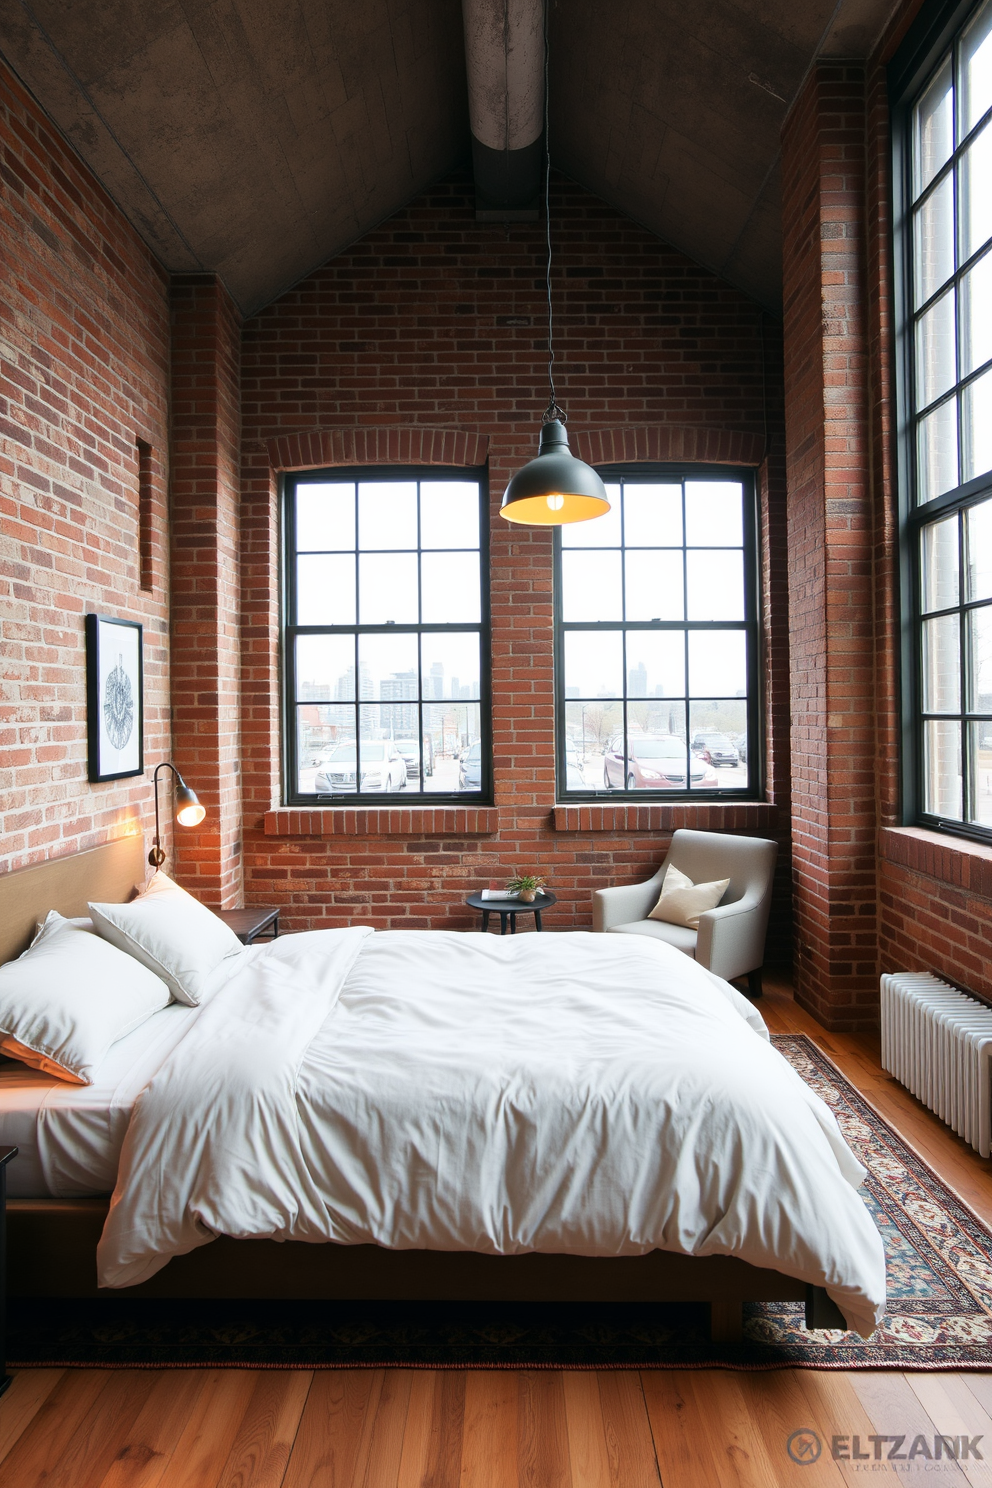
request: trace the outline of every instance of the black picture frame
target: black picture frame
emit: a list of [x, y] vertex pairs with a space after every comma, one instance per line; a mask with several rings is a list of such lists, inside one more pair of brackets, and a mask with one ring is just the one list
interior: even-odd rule
[[137, 622], [89, 613], [86, 617], [88, 778], [91, 783], [127, 778], [143, 774], [143, 626]]

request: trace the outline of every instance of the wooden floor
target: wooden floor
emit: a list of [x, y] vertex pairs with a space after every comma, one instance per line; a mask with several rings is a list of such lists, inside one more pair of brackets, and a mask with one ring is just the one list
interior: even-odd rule
[[[0, 1485], [5, 1488], [345, 1488], [653, 1488], [769, 1488], [864, 1482], [866, 1473], [950, 1488], [992, 1484], [992, 1356], [989, 1374], [781, 1371], [757, 1374], [710, 1371], [579, 1372], [493, 1371], [20, 1371], [0, 1403]], [[987, 1222], [992, 1223], [992, 1179], [989, 1168], [881, 1070], [871, 1038], [826, 1033], [794, 1005], [786, 987], [770, 987], [761, 1007], [773, 1032], [808, 1031], [863, 1093]], [[969, 1437], [983, 1458], [927, 1460], [918, 1446], [915, 1459], [887, 1460], [889, 1450], [906, 1452], [920, 1435], [933, 1453], [935, 1435]], [[814, 1432], [823, 1445], [818, 1461], [790, 1461], [786, 1442], [796, 1432], [793, 1448], [800, 1459]], [[832, 1437], [844, 1437], [859, 1459], [833, 1460]], [[902, 1445], [870, 1439], [903, 1436]]]

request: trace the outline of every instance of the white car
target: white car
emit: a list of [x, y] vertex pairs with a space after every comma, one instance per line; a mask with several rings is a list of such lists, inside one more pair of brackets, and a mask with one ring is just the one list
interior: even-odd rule
[[395, 792], [407, 788], [407, 765], [393, 741], [384, 741], [362, 741], [360, 747], [361, 767], [361, 781], [358, 780], [359, 767], [354, 741], [339, 744], [319, 767], [314, 781], [314, 789], [317, 794], [326, 794]]

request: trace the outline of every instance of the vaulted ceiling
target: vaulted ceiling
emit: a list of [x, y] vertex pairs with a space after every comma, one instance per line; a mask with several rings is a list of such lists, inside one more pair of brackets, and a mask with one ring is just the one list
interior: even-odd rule
[[[168, 269], [216, 271], [248, 314], [361, 236], [470, 155], [460, 0], [131, 0], [1, 0], [3, 53]], [[780, 303], [779, 133], [783, 118], [809, 66], [818, 55], [864, 57], [881, 28], [893, 0], [550, 0], [550, 136], [553, 164], [609, 203], [773, 309]]]

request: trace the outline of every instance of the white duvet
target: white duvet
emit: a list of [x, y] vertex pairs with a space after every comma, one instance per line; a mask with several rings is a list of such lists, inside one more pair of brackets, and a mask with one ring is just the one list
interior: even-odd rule
[[727, 1254], [826, 1287], [854, 1329], [867, 1335], [880, 1319], [886, 1290], [883, 1245], [858, 1190], [865, 1173], [844, 1142], [831, 1113], [769, 1044], [763, 1022], [743, 997], [675, 949], [645, 938], [574, 933], [505, 937], [443, 932], [378, 932], [358, 928], [286, 936], [262, 948], [204, 1006], [136, 1103], [123, 1146], [117, 1184], [98, 1255], [100, 1285], [125, 1286], [147, 1279], [174, 1257], [223, 1235], [507, 1254], [533, 1250], [599, 1256], [636, 1255], [656, 1248], [700, 1255]]

